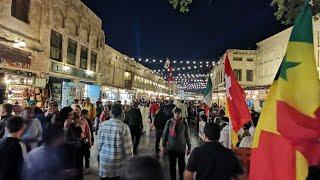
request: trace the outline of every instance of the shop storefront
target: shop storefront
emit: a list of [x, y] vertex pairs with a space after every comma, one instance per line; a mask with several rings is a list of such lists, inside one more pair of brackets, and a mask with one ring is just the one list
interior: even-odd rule
[[[56, 62], [52, 62], [52, 69], [51, 69], [54, 74], [50, 77], [48, 85], [51, 93], [50, 94], [51, 99], [57, 102], [62, 106], [60, 107], [70, 106], [74, 101], [75, 98], [80, 100], [89, 97], [94, 104], [99, 99], [101, 94], [100, 88], [97, 84], [93, 83], [96, 82], [96, 74], [93, 72], [75, 68]], [[63, 78], [59, 75], [65, 75]]]
[[109, 86], [104, 86], [102, 87], [101, 98], [102, 102], [104, 102], [104, 103], [108, 101], [110, 101], [114, 102], [118, 100], [119, 92], [118, 88], [108, 87]]
[[131, 101], [134, 100], [135, 96], [135, 91], [131, 90], [127, 90], [121, 89], [119, 91], [119, 102], [120, 100], [123, 104], [124, 101], [127, 101], [127, 103], [133, 102]]
[[[245, 100], [249, 109], [253, 109], [259, 112], [260, 112], [264, 104], [266, 97], [266, 96], [268, 93], [268, 86], [259, 87], [261, 86], [257, 87], [253, 87], [247, 88], [245, 90]], [[220, 105], [225, 106], [226, 99], [226, 95], [224, 91], [220, 91], [218, 92], [214, 92], [213, 95], [213, 103], [215, 103], [220, 106]]]
[[45, 85], [46, 83], [46, 79], [42, 79], [36, 78], [36, 74], [29, 72], [25, 72], [13, 70], [4, 69], [0, 69], [0, 77], [2, 77], [2, 89], [3, 87], [5, 93], [4, 100], [5, 103], [18, 104], [22, 105], [22, 107], [24, 107], [28, 106], [33, 103], [37, 103], [35, 104], [40, 108], [44, 106], [44, 101], [46, 94], [44, 90]]
[[32, 57], [30, 53], [23, 51], [4, 45], [0, 45], [0, 100], [0, 104], [5, 103], [10, 103], [19, 104], [23, 107], [29, 106], [30, 104], [35, 103], [39, 107], [44, 107], [44, 100], [47, 94], [44, 89], [46, 84], [46, 78], [38, 77], [36, 73], [34, 73], [30, 70], [30, 66], [32, 59]]
[[62, 84], [62, 99], [61, 103], [62, 107], [69, 106], [74, 103], [74, 99], [78, 99], [78, 100], [86, 98], [90, 98], [91, 102], [93, 103], [97, 102], [100, 97], [100, 87], [96, 85], [88, 84], [80, 82], [70, 82], [64, 81]]
[[114, 88], [115, 87], [104, 86], [102, 89], [101, 95], [101, 99], [104, 103], [108, 101], [113, 101], [111, 102], [120, 101], [123, 103], [124, 101], [128, 101], [126, 102], [129, 103], [136, 98], [136, 94], [137, 92], [133, 90], [129, 90]]

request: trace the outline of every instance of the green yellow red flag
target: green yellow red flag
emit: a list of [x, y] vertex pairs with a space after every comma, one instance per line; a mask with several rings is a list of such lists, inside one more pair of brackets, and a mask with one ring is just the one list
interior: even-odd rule
[[254, 138], [252, 148], [250, 175], [250, 180], [305, 180], [308, 175], [308, 166], [320, 166], [320, 83], [318, 73], [316, 69], [316, 63], [314, 55], [312, 16], [312, 7], [307, 1], [295, 21], [288, 45], [287, 51], [282, 63], [267, 97], [266, 102], [261, 114]]

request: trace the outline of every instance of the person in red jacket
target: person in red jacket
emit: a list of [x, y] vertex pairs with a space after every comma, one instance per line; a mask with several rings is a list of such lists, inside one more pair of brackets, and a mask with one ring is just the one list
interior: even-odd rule
[[155, 101], [151, 103], [150, 108], [150, 118], [152, 122], [153, 120], [155, 116], [155, 115], [159, 109], [160, 107], [160, 105]]

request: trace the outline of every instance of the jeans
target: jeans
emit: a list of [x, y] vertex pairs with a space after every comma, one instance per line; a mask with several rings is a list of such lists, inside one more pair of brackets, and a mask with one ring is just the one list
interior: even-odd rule
[[171, 180], [176, 180], [176, 166], [177, 160], [178, 158], [179, 174], [179, 179], [181, 180], [185, 179], [183, 178], [183, 174], [185, 169], [186, 164], [185, 161], [185, 152], [180, 152], [168, 151], [169, 161], [170, 172]]
[[84, 159], [85, 157], [85, 168], [89, 168], [90, 166], [90, 147], [88, 142], [86, 143], [85, 144], [84, 140], [82, 140], [82, 151], [81, 149]]
[[160, 146], [159, 148], [161, 138], [164, 130], [162, 129], [157, 130], [159, 129], [157, 129], [155, 133], [156, 133], [155, 137], [156, 135], [156, 141], [155, 146], [156, 154], [159, 154], [160, 150]]
[[137, 151], [138, 146], [140, 141], [141, 134], [141, 130], [139, 129], [130, 129], [132, 138], [133, 150], [134, 153], [138, 152]]

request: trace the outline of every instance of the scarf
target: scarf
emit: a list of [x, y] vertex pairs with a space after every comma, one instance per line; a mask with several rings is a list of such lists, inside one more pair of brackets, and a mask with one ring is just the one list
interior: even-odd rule
[[171, 123], [173, 124], [170, 126], [169, 132], [169, 136], [173, 138], [176, 138], [177, 134], [176, 129], [177, 124], [181, 122], [183, 120], [181, 118], [179, 119], [178, 120], [173, 118]]

